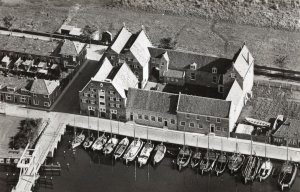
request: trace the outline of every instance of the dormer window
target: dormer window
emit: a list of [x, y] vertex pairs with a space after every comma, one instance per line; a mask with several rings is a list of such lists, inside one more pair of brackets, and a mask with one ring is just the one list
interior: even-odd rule
[[217, 68], [215, 67], [212, 68], [212, 73], [215, 74], [217, 73]]
[[197, 66], [197, 65], [198, 64], [194, 63], [190, 65], [190, 69], [192, 70], [196, 70]]
[[231, 78], [236, 78], [236, 74], [235, 73], [231, 73]]

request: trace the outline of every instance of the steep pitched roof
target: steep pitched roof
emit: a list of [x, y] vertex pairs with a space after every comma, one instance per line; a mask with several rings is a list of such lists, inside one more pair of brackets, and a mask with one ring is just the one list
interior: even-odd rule
[[201, 55], [196, 53], [184, 51], [174, 50], [170, 50], [159, 48], [150, 47], [149, 50], [151, 57], [156, 58], [161, 58], [163, 54], [167, 52], [169, 59], [169, 69], [174, 69], [181, 70], [189, 68], [191, 64], [196, 63], [197, 65], [197, 70], [206, 71], [211, 72], [213, 67], [217, 67], [219, 75], [220, 74], [224, 74], [228, 71], [227, 70], [231, 68], [232, 64], [232, 60], [231, 59], [215, 57], [216, 56], [211, 56]]
[[122, 50], [131, 36], [132, 36], [132, 33], [127, 30], [126, 27], [122, 27], [122, 28], [113, 42], [110, 48], [111, 49], [117, 53], [119, 54]]
[[300, 120], [292, 119], [286, 119], [286, 120], [278, 129], [273, 135], [277, 137], [290, 138], [296, 138], [300, 139]]
[[31, 92], [37, 94], [49, 95], [50, 94], [59, 86], [59, 81], [53, 81], [41, 79], [35, 79], [32, 84], [30, 91]]
[[176, 114], [176, 110], [178, 99], [178, 95], [169, 93], [155, 91], [147, 90], [143, 90], [139, 89], [129, 88], [128, 93], [127, 108], [156, 112], [163, 113]]
[[180, 94], [179, 99], [177, 111], [180, 112], [197, 114], [210, 116], [228, 118], [229, 114], [231, 103], [230, 101], [226, 101], [218, 99], [214, 99], [205, 97], [193, 96], [190, 95]]
[[144, 66], [149, 62], [150, 58], [150, 53], [148, 49], [150, 47], [152, 47], [152, 44], [148, 38], [144, 30], [141, 30], [138, 34], [135, 40], [131, 46], [129, 48], [131, 52], [137, 60], [141, 65], [142, 66]]
[[104, 81], [106, 79], [113, 68], [113, 67], [109, 60], [105, 57], [102, 64], [100, 68], [96, 74], [92, 79], [92, 80], [97, 81]]
[[61, 48], [60, 53], [62, 55], [66, 55], [77, 56], [78, 54], [74, 43], [71, 41], [67, 39], [66, 38]]
[[254, 59], [253, 58], [251, 54], [246, 46], [247, 45], [243, 45], [243, 46], [240, 50], [238, 54], [237, 52], [237, 57], [235, 58], [234, 63], [233, 65], [235, 69], [239, 74], [243, 79], [246, 75], [249, 69], [249, 67], [253, 62]]
[[111, 82], [122, 98], [126, 98], [126, 90], [127, 92], [130, 87], [137, 87], [138, 83], [138, 80], [135, 75], [131, 70], [126, 63], [123, 63], [121, 67], [118, 70], [113, 77], [112, 76]]
[[230, 89], [229, 94], [228, 92], [226, 99], [224, 100], [229, 101], [233, 101], [231, 102], [235, 105], [239, 105], [238, 104], [243, 95], [243, 91], [237, 81], [235, 80]]
[[163, 76], [167, 77], [176, 78], [183, 78], [185, 73], [184, 71], [175, 70], [169, 69], [169, 70], [164, 72]]

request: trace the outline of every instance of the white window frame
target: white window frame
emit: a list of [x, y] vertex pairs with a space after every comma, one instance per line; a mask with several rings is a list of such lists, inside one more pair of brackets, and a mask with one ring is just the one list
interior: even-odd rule
[[158, 117], [157, 120], [159, 122], [163, 122], [163, 118], [162, 117]]
[[114, 101], [114, 97], [110, 97], [110, 101]]
[[191, 75], [191, 80], [196, 80], [196, 73], [192, 72]]
[[110, 107], [113, 107], [114, 109], [115, 105], [114, 103], [110, 103]]
[[85, 97], [89, 97], [89, 93], [85, 93], [83, 94]]
[[216, 83], [217, 83], [218, 79], [217, 81], [217, 76], [213, 76], [213, 81], [211, 82]]
[[12, 101], [10, 100], [12, 100], [12, 96], [10, 95], [6, 95], [6, 100]]
[[106, 109], [104, 108], [99, 108], [99, 111], [102, 112], [106, 112]]
[[217, 74], [217, 68], [215, 67], [212, 68], [212, 73], [215, 74]]
[[108, 92], [111, 94], [112, 94], [116, 93], [113, 91]]
[[220, 126], [216, 126], [216, 130], [219, 131], [221, 131], [221, 127]]
[[203, 125], [200, 123], [199, 122], [198, 127], [199, 129], [203, 129]]
[[116, 104], [116, 108], [120, 108], [120, 104]]
[[236, 74], [235, 73], [231, 73], [230, 77], [231, 75], [231, 78], [236, 78]]
[[20, 96], [20, 102], [25, 103], [26, 101], [26, 96]]
[[96, 104], [96, 101], [94, 100], [90, 100], [90, 104]]
[[39, 105], [39, 100], [35, 99], [33, 99], [33, 104], [35, 105]]
[[190, 122], [189, 125], [189, 127], [195, 127], [195, 123], [194, 122]]
[[[156, 121], [156, 117], [154, 116], [150, 116], [151, 121], [157, 122]], [[153, 119], [154, 119], [154, 120], [153, 121]]]
[[[149, 116], [148, 115], [144, 115], [144, 120], [148, 121], [149, 120]], [[147, 117], [147, 118], [146, 119], [146, 117]]]
[[99, 102], [99, 105], [105, 106], [105, 102]]
[[221, 123], [221, 119], [220, 118], [216, 118], [216, 122], [219, 123]]
[[87, 99], [81, 99], [82, 103], [87, 103]]
[[181, 121], [180, 124], [180, 126], [185, 126], [186, 124], [186, 122], [185, 121]]
[[120, 102], [120, 98], [116, 98], [116, 101]]
[[176, 124], [175, 119], [171, 119], [170, 122], [171, 124], [175, 124], [175, 122]]
[[92, 106], [88, 106], [88, 110], [95, 111], [96, 108]]

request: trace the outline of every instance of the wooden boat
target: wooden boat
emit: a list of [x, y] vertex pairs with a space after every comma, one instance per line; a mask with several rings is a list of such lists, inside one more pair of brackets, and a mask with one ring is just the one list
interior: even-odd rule
[[94, 142], [95, 141], [95, 137], [93, 135], [92, 133], [92, 135], [86, 138], [83, 144], [83, 147], [86, 149], [90, 147], [91, 147], [91, 146]]
[[213, 151], [208, 151], [205, 155], [205, 156], [201, 161], [199, 167], [199, 168], [201, 172], [201, 174], [207, 173], [208, 172], [212, 170], [213, 169], [218, 158], [218, 154]]
[[242, 175], [244, 179], [245, 184], [249, 181], [253, 181], [255, 178], [257, 174], [261, 164], [261, 159], [254, 155], [251, 155], [247, 158], [242, 171]]
[[228, 167], [230, 171], [231, 175], [232, 174], [238, 171], [242, 166], [245, 159], [245, 156], [242, 154], [238, 153], [234, 153], [233, 155], [229, 157], [228, 163]]
[[72, 142], [72, 147], [73, 149], [79, 146], [80, 144], [81, 146], [81, 144], [85, 139], [85, 135], [82, 133], [84, 132], [80, 133], [79, 135], [75, 136], [75, 138]]
[[106, 138], [105, 133], [103, 133], [103, 135], [97, 138], [95, 142], [92, 146], [92, 148], [94, 151], [97, 150], [99, 151], [103, 149], [104, 145], [107, 141], [107, 136]]
[[154, 144], [150, 143], [152, 142], [150, 141], [146, 143], [143, 148], [139, 156], [138, 157], [138, 162], [140, 166], [141, 167], [147, 163], [152, 151], [153, 151], [154, 147]]
[[270, 160], [269, 158], [268, 160], [267, 160], [262, 163], [258, 172], [258, 176], [257, 176], [260, 182], [268, 178], [271, 174], [273, 167], [273, 165], [271, 161]]
[[268, 122], [252, 118], [249, 118], [247, 117], [245, 118], [248, 123], [249, 121], [249, 123], [259, 127], [269, 127], [272, 125]]
[[278, 183], [282, 191], [286, 188], [291, 188], [292, 185], [297, 175], [297, 165], [292, 163], [288, 161], [286, 161], [283, 165], [280, 172], [278, 179]]
[[166, 146], [162, 143], [160, 144], [158, 144], [155, 148], [153, 153], [154, 155], [153, 154], [153, 158], [152, 162], [154, 166], [155, 165], [161, 162], [163, 159], [165, 155], [166, 151]]
[[227, 166], [228, 160], [228, 158], [225, 152], [222, 152], [218, 157], [217, 161], [216, 162], [215, 171], [217, 176], [218, 176], [223, 173], [224, 173], [225, 170]]
[[191, 159], [191, 166], [192, 168], [196, 168], [200, 163], [202, 155], [201, 152], [198, 151], [194, 153]]
[[192, 154], [192, 153], [191, 149], [187, 146], [183, 146], [180, 150], [177, 156], [177, 159], [176, 163], [178, 167], [179, 171], [181, 171], [181, 169], [187, 166], [191, 158]]
[[128, 162], [133, 161], [136, 157], [141, 149], [142, 149], [144, 142], [138, 138], [137, 138], [133, 140], [127, 149], [123, 157], [125, 159], [125, 163], [128, 164]]
[[113, 137], [114, 138], [110, 138], [108, 142], [104, 145], [103, 152], [106, 156], [107, 155], [111, 154], [114, 149], [117, 145], [119, 140], [117, 138]]
[[129, 140], [126, 136], [125, 138], [123, 138], [117, 146], [114, 152], [114, 156], [115, 160], [119, 158], [123, 155], [129, 144]]

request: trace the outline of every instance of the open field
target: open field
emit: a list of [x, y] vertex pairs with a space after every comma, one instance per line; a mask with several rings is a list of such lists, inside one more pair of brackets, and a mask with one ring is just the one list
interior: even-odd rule
[[[0, 25], [3, 26], [3, 22], [2, 18], [8, 15], [13, 15], [15, 19], [12, 27], [38, 31], [55, 32], [67, 17], [70, 24], [80, 27], [87, 25], [95, 25], [101, 32], [109, 30], [114, 36], [124, 23], [134, 32], [141, 29], [142, 24], [144, 26], [152, 41], [157, 46], [161, 38], [167, 37], [171, 37], [178, 42], [177, 48], [213, 55], [230, 58], [244, 42], [246, 42], [254, 56], [256, 64], [267, 66], [271, 66], [296, 70], [300, 70], [300, 58], [298, 54], [300, 51], [300, 33], [283, 30], [276, 30], [272, 28], [264, 28], [218, 21], [206, 20], [191, 16], [180, 16], [146, 12], [138, 9], [134, 10], [121, 7], [107, 7], [109, 0], [89, 0], [85, 1], [81, 0], [68, 1], [52, 0], [47, 1], [47, 3], [40, 0], [22, 0], [26, 2], [13, 5], [3, 4], [0, 8]], [[281, 62], [277, 62], [281, 58], [286, 58]]]

